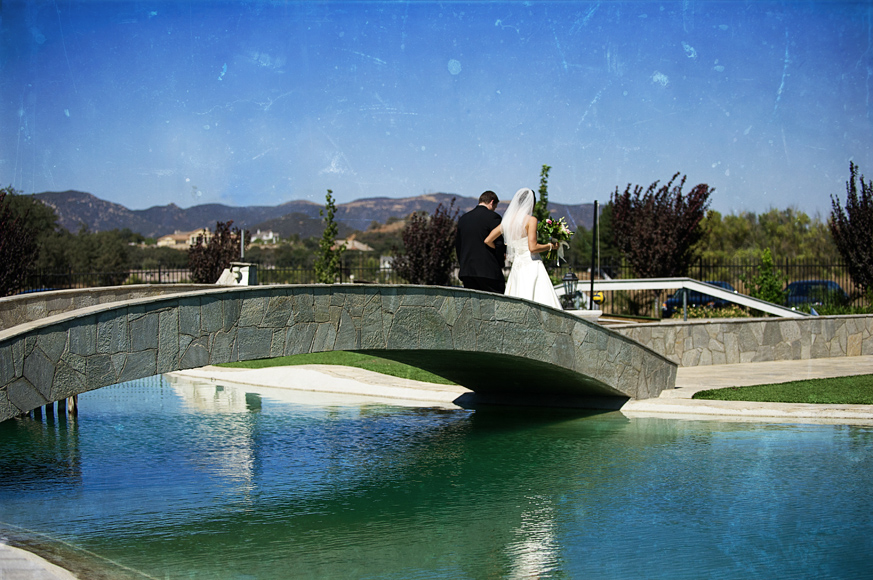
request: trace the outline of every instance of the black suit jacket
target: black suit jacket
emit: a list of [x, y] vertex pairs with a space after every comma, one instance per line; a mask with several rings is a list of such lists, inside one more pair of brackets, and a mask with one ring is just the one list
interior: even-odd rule
[[502, 236], [496, 241], [497, 249], [491, 249], [484, 243], [485, 239], [494, 228], [501, 223], [500, 215], [484, 206], [478, 204], [474, 209], [462, 215], [458, 220], [456, 242], [456, 251], [460, 266], [459, 278], [468, 277], [476, 277], [503, 280], [502, 270], [505, 259], [505, 247]]

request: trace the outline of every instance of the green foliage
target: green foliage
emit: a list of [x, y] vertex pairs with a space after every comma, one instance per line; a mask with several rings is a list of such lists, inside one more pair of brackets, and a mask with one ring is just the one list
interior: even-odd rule
[[[747, 310], [738, 305], [727, 306], [729, 307], [717, 308], [712, 308], [704, 306], [689, 306], [687, 309], [687, 318], [692, 319], [709, 319], [732, 318], [746, 318], [752, 316]], [[680, 307], [673, 315], [674, 318], [682, 318], [683, 314]]]
[[854, 163], [850, 161], [850, 179], [846, 182], [847, 194], [845, 211], [841, 205], [838, 197], [831, 197], [832, 207], [830, 229], [838, 250], [845, 260], [854, 283], [859, 287], [862, 294], [873, 292], [873, 183], [864, 180], [864, 175], [860, 176], [861, 189], [860, 194], [856, 183], [858, 170]]
[[323, 217], [325, 226], [319, 245], [317, 257], [314, 266], [316, 274], [316, 278], [319, 283], [331, 284], [336, 282], [341, 273], [342, 255], [345, 250], [344, 246], [337, 246], [336, 241], [339, 230], [337, 222], [335, 221], [336, 207], [332, 194], [332, 190], [327, 189], [325, 208], [318, 213]]
[[144, 269], [151, 270], [160, 268], [165, 269], [185, 269], [188, 265], [187, 253], [168, 247], [160, 247], [149, 245], [144, 247], [138, 246], [129, 246], [129, 253], [128, 264], [131, 269]]
[[37, 246], [34, 229], [28, 223], [29, 213], [26, 209], [22, 214], [20, 208], [13, 208], [13, 199], [19, 194], [10, 186], [0, 190], [0, 256], [3, 262], [0, 268], [0, 297], [15, 294], [23, 289], [27, 272], [36, 258]]
[[823, 316], [844, 315], [873, 314], [873, 301], [868, 300], [866, 305], [855, 305], [841, 304], [837, 302], [829, 302], [821, 304], [803, 304], [796, 307], [798, 311], [810, 313], [814, 307], [816, 314]]
[[698, 184], [686, 195], [682, 192], [686, 179], [685, 175], [676, 183], [678, 172], [664, 185], [660, 187], [658, 180], [644, 190], [641, 186], [628, 184], [623, 194], [617, 188], [610, 198], [613, 208], [613, 241], [625, 257], [638, 277], [648, 278], [685, 276], [696, 252], [695, 244], [704, 236], [701, 222], [705, 216], [713, 189], [706, 184]]
[[749, 287], [749, 295], [755, 298], [782, 305], [785, 299], [784, 282], [784, 277], [782, 273], [776, 269], [769, 247], [763, 252], [758, 270], [756, 275], [749, 278], [743, 278], [743, 282]]
[[69, 244], [66, 256], [69, 267], [73, 272], [84, 273], [101, 273], [97, 284], [105, 286], [121, 284], [127, 276], [129, 265], [129, 251], [130, 247], [119, 229], [106, 232], [90, 233], [83, 227], [78, 234], [69, 238]]
[[540, 179], [540, 183], [537, 202], [533, 210], [533, 215], [540, 223], [550, 216], [550, 212], [548, 209], [548, 178], [551, 167], [544, 164], [541, 169]]
[[[32, 196], [15, 195], [7, 198], [13, 211], [24, 217], [24, 222], [30, 233], [28, 239], [35, 245], [31, 253], [32, 259], [28, 271], [29, 285], [54, 287], [57, 282], [57, 275], [72, 272], [79, 274], [99, 273], [97, 280], [89, 279], [99, 285], [117, 285], [125, 281], [129, 269], [163, 267], [184, 267], [188, 264], [183, 253], [165, 248], [151, 248], [144, 250], [137, 246], [145, 240], [143, 236], [128, 229], [90, 233], [84, 226], [75, 235], [58, 226], [55, 211]], [[159, 259], [152, 258], [148, 255], [160, 255]], [[41, 274], [50, 274], [48, 278], [43, 279]]]
[[723, 216], [718, 211], [709, 211], [702, 223], [705, 233], [697, 248], [700, 258], [708, 262], [729, 262], [759, 260], [764, 248], [770, 248], [772, 252], [784, 259], [825, 264], [837, 263], [839, 255], [826, 224], [817, 218], [811, 218], [806, 214], [793, 208], [782, 210], [771, 209], [765, 213], [757, 215], [751, 212]]
[[457, 226], [456, 219], [459, 210], [454, 207], [455, 200], [453, 197], [450, 206], [446, 209], [441, 202], [431, 217], [425, 212], [417, 212], [411, 215], [403, 232], [404, 251], [395, 250], [394, 267], [399, 276], [412, 284], [437, 285], [446, 286], [451, 285], [451, 273], [454, 262], [453, 258], [455, 238]]
[[23, 217], [26, 226], [35, 236], [39, 245], [42, 239], [60, 229], [57, 216], [54, 210], [33, 196], [29, 195], [23, 195], [19, 192], [15, 192], [10, 186], [2, 190], [15, 194], [6, 199], [15, 214]]
[[217, 281], [224, 269], [228, 268], [233, 261], [238, 260], [240, 253], [241, 231], [237, 228], [231, 228], [233, 220], [225, 222], [217, 222], [213, 235], [206, 244], [202, 235], [198, 237], [194, 244], [188, 249], [188, 264], [194, 283], [212, 284]]
[[276, 248], [275, 255], [275, 266], [280, 267], [309, 268], [314, 268], [315, 258], [320, 246], [319, 241], [314, 238], [308, 238], [304, 240], [297, 240], [288, 244]]
[[[58, 226], [57, 217], [53, 209], [32, 196], [18, 194], [6, 196], [7, 205], [15, 215], [22, 216], [24, 226], [30, 233], [30, 241], [35, 242], [35, 247], [31, 253], [33, 260], [30, 264], [29, 273], [38, 270], [69, 271], [69, 265], [67, 255], [71, 250], [70, 241], [72, 237], [70, 233]], [[3, 191], [15, 193], [10, 186]]]

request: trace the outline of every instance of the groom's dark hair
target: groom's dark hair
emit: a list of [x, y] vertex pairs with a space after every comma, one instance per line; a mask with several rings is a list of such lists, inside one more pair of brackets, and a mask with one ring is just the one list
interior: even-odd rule
[[479, 203], [482, 204], [498, 203], [499, 201], [498, 197], [495, 192], [488, 190], [484, 192], [479, 196]]

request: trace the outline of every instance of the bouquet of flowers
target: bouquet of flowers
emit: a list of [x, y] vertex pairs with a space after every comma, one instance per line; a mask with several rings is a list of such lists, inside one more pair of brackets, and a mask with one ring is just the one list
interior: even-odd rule
[[569, 242], [574, 232], [570, 231], [565, 219], [562, 217], [557, 219], [549, 218], [538, 222], [537, 233], [538, 243], [545, 244], [552, 242], [558, 242], [558, 249], [547, 253], [545, 257], [546, 260], [554, 260], [557, 266], [560, 260], [564, 258], [564, 249], [569, 247]]

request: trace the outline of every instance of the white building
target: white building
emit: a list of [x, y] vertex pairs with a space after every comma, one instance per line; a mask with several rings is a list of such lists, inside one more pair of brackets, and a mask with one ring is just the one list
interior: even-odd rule
[[280, 240], [280, 236], [271, 230], [264, 231], [258, 230], [255, 233], [251, 234], [251, 243], [259, 242], [263, 244], [277, 244]]

